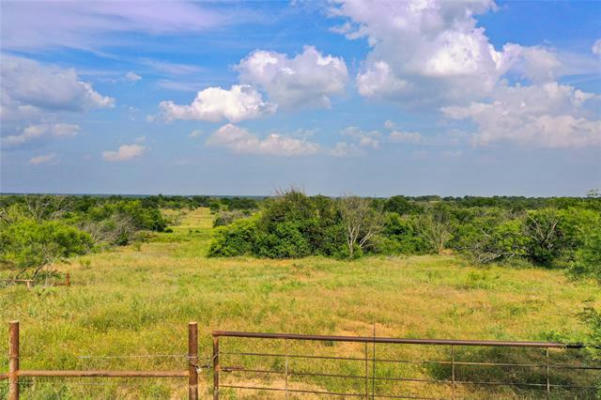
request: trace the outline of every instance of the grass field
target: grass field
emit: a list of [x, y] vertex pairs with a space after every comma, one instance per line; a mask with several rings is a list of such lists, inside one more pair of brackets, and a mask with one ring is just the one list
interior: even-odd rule
[[[200, 354], [208, 358], [211, 350], [210, 332], [215, 329], [345, 335], [372, 335], [374, 327], [378, 336], [481, 339], [546, 340], [559, 334], [579, 338], [586, 332], [577, 315], [585, 305], [601, 306], [601, 292], [593, 282], [569, 282], [562, 272], [537, 268], [475, 267], [454, 256], [377, 257], [348, 262], [316, 257], [294, 260], [268, 260], [248, 258], [210, 259], [205, 257], [211, 234], [212, 217], [206, 209], [198, 209], [183, 216], [173, 233], [157, 234], [149, 242], [85, 256], [56, 268], [71, 273], [73, 286], [28, 290], [20, 286], [0, 289], [0, 316], [2, 321], [21, 320], [22, 369], [83, 369], [87, 368], [158, 369], [185, 368], [187, 321], [199, 321]], [[186, 398], [185, 379], [141, 380], [65, 380], [39, 379], [25, 382], [23, 399]], [[293, 343], [286, 349], [282, 343], [223, 340], [223, 351], [269, 351], [363, 356], [364, 345], [320, 343], [308, 344]], [[342, 380], [308, 379], [290, 382], [291, 386], [335, 391], [360, 389], [362, 384]], [[416, 359], [446, 356], [443, 349], [409, 348], [398, 349], [388, 346], [378, 350], [379, 354]], [[536, 398], [541, 394], [498, 388], [493, 392], [481, 392], [467, 388], [461, 393], [468, 398]], [[296, 361], [295, 369], [315, 368], [361, 374], [364, 364], [333, 365]], [[279, 386], [280, 380], [234, 374], [225, 378], [231, 381]], [[232, 359], [230, 364], [274, 368], [281, 367], [281, 360]], [[407, 368], [380, 373], [416, 374], [422, 377], [444, 377], [445, 371]], [[448, 395], [448, 387], [440, 386], [421, 390], [418, 384], [410, 386], [411, 392], [439, 396]], [[224, 392], [224, 398], [268, 398], [268, 393]], [[202, 398], [208, 397], [210, 383], [207, 371], [202, 377]], [[172, 357], [110, 358], [123, 355], [179, 355]], [[577, 383], [588, 377], [581, 373], [578, 377], [559, 376], [555, 378]], [[4, 346], [0, 358], [0, 370], [7, 370], [6, 350]], [[492, 355], [485, 352], [462, 354], [471, 359]], [[0, 329], [0, 343], [7, 343], [7, 328]], [[492, 354], [502, 359], [526, 355]], [[6, 389], [5, 381], [0, 383], [0, 398]], [[534, 372], [527, 379], [539, 379], [540, 372]], [[381, 387], [397, 394], [401, 388]], [[500, 378], [516, 378], [499, 371]]]

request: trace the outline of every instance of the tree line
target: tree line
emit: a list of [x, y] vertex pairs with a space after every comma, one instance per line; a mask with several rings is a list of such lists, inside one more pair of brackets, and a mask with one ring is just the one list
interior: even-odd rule
[[194, 209], [200, 207], [208, 207], [215, 211], [228, 210], [232, 212], [239, 210], [252, 210], [258, 207], [257, 201], [249, 198], [219, 198], [207, 196], [106, 196], [44, 195], [1, 195], [0, 200], [0, 269], [8, 269], [15, 272], [15, 277], [39, 279], [43, 275], [44, 267], [59, 260], [112, 246], [126, 245], [135, 241], [142, 241], [147, 231], [161, 232], [170, 230], [166, 227], [170, 222], [161, 214], [161, 209]]
[[226, 256], [249, 255], [272, 258], [294, 258], [315, 255], [350, 259], [372, 254], [394, 255], [403, 254], [435, 254], [449, 252], [463, 255], [478, 264], [499, 263], [530, 263], [550, 268], [564, 268], [574, 275], [601, 278], [601, 198], [594, 196], [582, 198], [465, 197], [461, 198], [442, 198], [435, 196], [410, 197], [396, 196], [385, 199], [345, 196], [338, 198], [322, 196], [308, 196], [299, 191], [291, 190], [274, 197], [263, 200], [257, 212], [233, 214], [227, 211], [217, 212], [215, 235], [209, 251], [209, 256]]

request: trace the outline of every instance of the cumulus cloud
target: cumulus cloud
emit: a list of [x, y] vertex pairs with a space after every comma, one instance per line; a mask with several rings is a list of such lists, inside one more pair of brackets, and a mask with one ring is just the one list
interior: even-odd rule
[[515, 44], [508, 44], [503, 48], [514, 55], [514, 59], [512, 69], [520, 74], [524, 77], [534, 82], [541, 82], [554, 80], [562, 65], [556, 53], [549, 49], [538, 46], [525, 47]]
[[394, 99], [399, 96], [403, 96], [404, 93], [409, 93], [412, 86], [408, 81], [398, 78], [392, 71], [388, 63], [384, 61], [374, 61], [365, 72], [358, 75], [356, 81], [358, 90], [361, 95], [368, 97], [377, 97]]
[[318, 144], [276, 133], [269, 134], [266, 138], [262, 139], [251, 133], [247, 130], [232, 124], [226, 124], [213, 133], [208, 139], [206, 144], [210, 146], [224, 147], [235, 153], [242, 154], [254, 154], [278, 156], [297, 156], [316, 154], [320, 149]]
[[18, 134], [6, 136], [2, 140], [2, 144], [8, 146], [18, 146], [40, 138], [49, 136], [56, 137], [69, 137], [76, 136], [79, 132], [80, 127], [76, 124], [57, 123], [55, 124], [41, 124], [29, 125]]
[[29, 164], [34, 165], [36, 165], [48, 163], [53, 161], [57, 158], [55, 153], [51, 153], [51, 154], [37, 156], [33, 157], [29, 160]]
[[351, 25], [346, 27], [345, 34], [349, 39], [366, 38], [372, 49], [368, 55], [363, 71], [357, 75], [358, 91], [365, 96], [391, 98], [408, 101], [415, 96], [418, 89], [422, 97], [437, 99], [459, 98], [467, 93], [480, 94], [490, 91], [500, 75], [507, 70], [509, 54], [495, 50], [481, 28], [477, 27], [474, 15], [485, 12], [494, 7], [494, 3], [488, 0], [476, 1], [380, 1], [340, 0], [331, 12], [335, 15], [348, 18]]
[[72, 111], [82, 111], [95, 108], [113, 107], [114, 99], [96, 92], [90, 83], [82, 81], [75, 70], [71, 68], [67, 69], [54, 66], [44, 65], [32, 60], [3, 54], [0, 69], [1, 106], [0, 115], [1, 119], [21, 119], [25, 117], [32, 117], [45, 112]]
[[171, 101], [164, 101], [160, 103], [160, 107], [164, 116], [168, 120], [180, 119], [187, 120], [202, 120], [216, 122], [226, 119], [232, 122], [236, 122], [248, 119], [257, 118], [264, 115], [272, 113], [276, 110], [276, 106], [263, 100], [261, 95], [256, 89], [249, 85], [234, 85], [228, 90], [217, 87], [210, 87], [198, 92], [196, 97], [190, 105], [178, 105]]
[[508, 43], [498, 50], [492, 45], [483, 28], [477, 26], [475, 15], [484, 13], [497, 7], [493, 0], [424, 1], [419, 0], [393, 1], [336, 0], [331, 12], [335, 16], [347, 18], [347, 22], [336, 30], [350, 39], [366, 38], [371, 47], [362, 69], [356, 77], [357, 89], [362, 96], [392, 100], [408, 106], [427, 106], [467, 102], [490, 95], [507, 72], [516, 67], [525, 78], [537, 81], [552, 79], [560, 64], [557, 57], [551, 50], [540, 47], [526, 47]]
[[138, 81], [142, 79], [142, 77], [136, 73], [132, 71], [130, 71], [125, 74], [125, 79], [129, 81], [134, 82]]
[[474, 139], [476, 144], [484, 145], [494, 142], [508, 142], [552, 148], [567, 148], [593, 146], [601, 146], [601, 120], [597, 111], [601, 101], [600, 96], [584, 92], [567, 85], [560, 85], [555, 82], [529, 86], [505, 86], [496, 91], [491, 102], [474, 102], [467, 106], [451, 106], [443, 108], [443, 112], [450, 118], [471, 120], [479, 127]]
[[325, 56], [313, 46], [305, 46], [303, 52], [291, 58], [284, 54], [270, 51], [258, 50], [252, 53], [238, 64], [236, 68], [239, 72], [241, 81], [252, 84], [261, 88], [267, 92], [269, 98], [285, 108], [303, 106], [330, 107], [330, 96], [344, 92], [348, 79], [348, 73], [344, 59], [329, 55]]
[[140, 144], [121, 145], [116, 151], [106, 151], [102, 152], [102, 156], [105, 161], [113, 162], [130, 160], [137, 157], [141, 156], [145, 151], [146, 147]]

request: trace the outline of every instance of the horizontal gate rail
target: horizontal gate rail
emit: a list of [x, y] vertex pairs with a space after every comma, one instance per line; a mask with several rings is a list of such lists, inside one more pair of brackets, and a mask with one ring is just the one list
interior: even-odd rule
[[584, 348], [584, 344], [576, 343], [569, 344], [553, 342], [516, 341], [470, 340], [436, 339], [389, 338], [381, 337], [345, 336], [312, 335], [298, 334], [276, 333], [243, 332], [235, 331], [213, 331], [213, 337], [236, 337], [245, 338], [278, 339], [316, 341], [350, 342], [365, 343], [411, 344], [424, 345], [446, 345], [469, 346], [508, 347], [556, 348], [567, 349], [565, 348], [579, 349]]

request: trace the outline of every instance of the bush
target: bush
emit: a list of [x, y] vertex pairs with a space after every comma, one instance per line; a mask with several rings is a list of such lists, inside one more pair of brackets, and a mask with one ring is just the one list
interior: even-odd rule
[[525, 256], [527, 241], [523, 234], [523, 218], [516, 218], [512, 219], [502, 210], [490, 210], [490, 212], [473, 218], [469, 223], [459, 224], [456, 228], [452, 242], [452, 247], [464, 254], [472, 261], [479, 264], [507, 261], [516, 258]]
[[216, 229], [209, 250], [209, 256], [226, 256], [224, 257], [252, 254], [257, 237], [257, 229], [256, 218], [249, 218], [235, 221], [231, 225], [222, 227]]
[[268, 232], [260, 232], [255, 243], [255, 254], [262, 257], [275, 258], [298, 258], [310, 255], [312, 251], [308, 238], [303, 233], [303, 226], [296, 222], [290, 221], [286, 221], [276, 225]]
[[242, 218], [249, 216], [250, 213], [237, 210], [235, 211], [228, 211], [219, 213], [215, 219], [213, 223], [213, 227], [225, 226], [230, 224], [236, 220]]
[[570, 268], [570, 273], [574, 276], [581, 276], [594, 278], [601, 282], [601, 228], [599, 228], [588, 236], [587, 236], [582, 247], [576, 251], [575, 261], [573, 263]]
[[419, 234], [415, 218], [404, 218], [396, 213], [386, 213], [383, 230], [376, 247], [376, 252], [388, 254], [420, 254], [426, 252], [429, 247], [425, 239]]
[[570, 207], [562, 210], [547, 208], [528, 212], [524, 224], [524, 234], [527, 238], [526, 255], [530, 260], [537, 264], [547, 266], [566, 266], [568, 262], [573, 261], [577, 250], [582, 247], [589, 236], [601, 223], [601, 218], [598, 212], [590, 210]]
[[[276, 258], [295, 258], [319, 254], [329, 256], [339, 256], [344, 253], [344, 230], [341, 224], [339, 212], [334, 201], [324, 196], [309, 197], [297, 191], [290, 191], [274, 199], [267, 200], [262, 213], [250, 218], [235, 220], [229, 225], [218, 228], [215, 234], [209, 252], [210, 256], [221, 256], [251, 254], [261, 257]], [[229, 214], [221, 214], [214, 224], [225, 224]]]
[[74, 255], [87, 253], [94, 244], [89, 234], [76, 228], [57, 221], [37, 221], [30, 218], [23, 218], [11, 224], [2, 224], [0, 232], [0, 262], [4, 263], [22, 270], [22, 272], [33, 269], [34, 276], [46, 265], [57, 260]]

